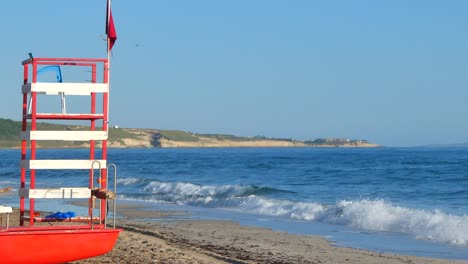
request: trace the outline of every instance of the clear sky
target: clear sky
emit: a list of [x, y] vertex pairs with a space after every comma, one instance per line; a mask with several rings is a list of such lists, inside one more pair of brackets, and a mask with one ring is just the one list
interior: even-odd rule
[[[112, 7], [118, 38], [112, 52], [111, 122], [122, 127], [177, 129], [201, 133], [221, 133], [248, 136], [260, 135], [301, 139], [324, 137], [338, 137], [364, 139], [389, 146], [411, 146], [424, 144], [468, 142], [468, 0], [393, 0], [389, 1], [363, 0], [230, 0], [137, 0], [133, 1], [113, 0]], [[0, 116], [20, 121], [22, 71], [21, 62], [30, 51], [37, 57], [105, 57], [105, 43], [99, 35], [104, 35], [105, 0], [60, 1], [56, 0], [2, 1], [0, 12], [0, 77], [1, 83]]]

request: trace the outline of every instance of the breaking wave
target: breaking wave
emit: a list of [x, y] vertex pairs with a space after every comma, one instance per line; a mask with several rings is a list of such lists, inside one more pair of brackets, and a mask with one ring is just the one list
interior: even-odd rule
[[[436, 242], [464, 246], [468, 245], [468, 215], [454, 215], [448, 214], [438, 210], [432, 211], [402, 207], [383, 200], [371, 200], [367, 199], [355, 200], [342, 200], [334, 204], [324, 204], [313, 202], [301, 202], [272, 198], [277, 193], [285, 191], [269, 187], [228, 185], [215, 186], [207, 185], [198, 185], [190, 183], [149, 181], [145, 183], [142, 190], [145, 196], [137, 198], [149, 201], [171, 203], [183, 205], [217, 208], [224, 208], [263, 215], [282, 217], [299, 220], [316, 221], [355, 227], [363, 230], [385, 232], [395, 232], [407, 234], [418, 239], [430, 240]], [[139, 179], [122, 179], [120, 184], [142, 184]]]

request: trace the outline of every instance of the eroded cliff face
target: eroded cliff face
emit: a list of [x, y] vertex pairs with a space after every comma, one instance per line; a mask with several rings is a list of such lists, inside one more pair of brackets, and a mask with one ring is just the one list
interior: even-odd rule
[[159, 142], [154, 139], [155, 137], [159, 138], [159, 134], [156, 130], [144, 129], [121, 129], [133, 135], [132, 137], [127, 137], [119, 138], [116, 140], [109, 140], [108, 147], [117, 148], [147, 148], [158, 147], [160, 146]]
[[165, 139], [161, 139], [161, 146], [166, 148], [175, 147], [304, 147], [305, 144], [298, 142], [292, 142], [272, 140], [261, 140], [243, 141], [221, 140], [200, 137], [200, 141], [196, 142], [190, 142], [174, 141]]
[[189, 142], [175, 141], [164, 139], [161, 140], [161, 147], [169, 148], [174, 147], [174, 148], [181, 147], [325, 147], [353, 147], [366, 148], [381, 147], [377, 144], [365, 143], [350, 144], [334, 145], [311, 145], [300, 142], [293, 141], [293, 142], [288, 141], [272, 140], [263, 140], [241, 141], [219, 140], [207, 138], [200, 138], [200, 142]]

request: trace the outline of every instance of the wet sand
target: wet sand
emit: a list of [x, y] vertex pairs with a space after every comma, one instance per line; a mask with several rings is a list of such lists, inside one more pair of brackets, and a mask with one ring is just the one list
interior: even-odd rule
[[409, 263], [417, 264], [468, 263], [463, 261], [441, 260], [381, 253], [342, 247], [333, 246], [326, 240], [317, 236], [308, 236], [294, 235], [262, 228], [242, 226], [235, 222], [223, 221], [189, 220], [172, 220], [152, 222], [135, 219], [142, 218], [161, 218], [175, 214], [184, 214], [184, 212], [172, 212], [148, 211], [133, 205], [119, 206], [119, 213], [123, 214], [124, 218], [117, 221], [119, 227], [124, 229], [119, 238], [113, 251], [105, 255], [91, 259], [74, 262], [75, 263], [318, 263], [380, 263], [384, 264]]

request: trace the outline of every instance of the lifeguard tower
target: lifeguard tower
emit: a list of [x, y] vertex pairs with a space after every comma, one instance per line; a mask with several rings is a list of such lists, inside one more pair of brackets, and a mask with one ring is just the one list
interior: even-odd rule
[[[21, 153], [19, 180], [19, 224], [10, 223], [9, 215], [13, 212], [12, 207], [0, 206], [0, 216], [6, 216], [6, 223], [0, 227], [0, 253], [3, 263], [63, 263], [92, 257], [104, 254], [112, 250], [121, 229], [115, 228], [115, 200], [117, 169], [114, 164], [108, 164], [107, 157], [108, 126], [109, 114], [109, 57], [105, 59], [70, 58], [35, 58], [30, 54], [29, 58], [23, 61], [22, 110]], [[85, 142], [89, 150], [87, 157], [78, 159], [61, 159], [47, 157], [48, 152], [37, 152], [44, 141], [67, 142]], [[65, 213], [61, 212], [45, 215], [36, 203], [39, 199], [80, 199], [87, 202], [87, 214], [78, 216], [70, 212]], [[36, 188], [48, 179], [37, 172], [42, 171], [55, 170], [66, 173], [69, 169], [85, 178], [85, 186], [55, 186], [51, 188]], [[41, 121], [53, 121], [60, 120], [64, 122], [87, 122], [86, 129], [41, 130], [37, 123]], [[67, 113], [65, 97], [70, 98], [75, 96], [86, 97], [89, 103], [89, 109], [80, 113]], [[60, 74], [64, 68], [82, 69], [90, 74], [85, 82], [65, 82]], [[49, 96], [59, 96], [61, 101], [60, 111], [52, 112], [42, 112], [38, 111], [42, 99]], [[57, 74], [57, 82], [40, 82], [38, 77], [43, 71], [55, 70]], [[112, 222], [108, 221], [108, 206], [112, 204]], [[110, 12], [108, 0], [108, 13], [112, 19]], [[109, 51], [109, 32], [108, 37], [108, 53]], [[113, 184], [109, 190], [109, 183]], [[115, 41], [116, 37], [110, 41]]]

